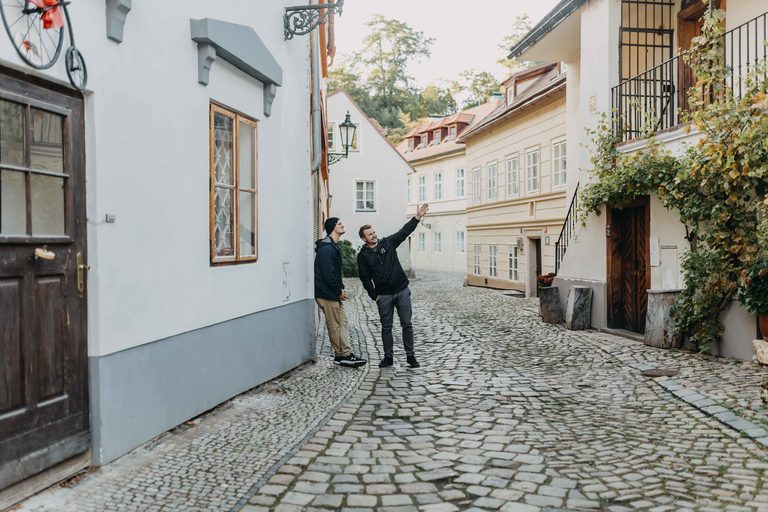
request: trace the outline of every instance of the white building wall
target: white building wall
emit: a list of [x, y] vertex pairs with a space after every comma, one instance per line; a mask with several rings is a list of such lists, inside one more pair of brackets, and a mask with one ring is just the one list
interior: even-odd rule
[[[266, 2], [189, 0], [182, 5], [165, 2], [135, 2], [128, 16], [121, 45], [106, 38], [105, 3], [73, 2], [69, 8], [78, 46], [86, 60], [89, 76], [85, 102], [88, 239], [88, 321], [91, 412], [94, 464], [104, 463], [164, 431], [269, 378], [273, 378], [314, 356], [311, 316], [312, 283], [310, 273], [312, 227], [309, 36], [284, 41], [282, 19], [289, 0]], [[211, 267], [209, 251], [209, 107], [212, 100], [258, 121], [258, 262]], [[281, 66], [284, 75], [268, 118], [263, 112], [263, 84], [219, 58], [212, 65], [209, 87], [198, 83], [198, 46], [191, 40], [190, 19], [208, 18], [252, 27]], [[0, 36], [0, 64], [67, 85], [63, 54], [53, 68], [39, 72], [22, 63], [4, 31]], [[300, 312], [290, 323], [282, 311]], [[102, 222], [108, 213], [116, 216], [115, 223]], [[259, 328], [266, 321], [275, 332]]]
[[[367, 119], [364, 114], [344, 92], [328, 95], [328, 123], [334, 123], [335, 152], [343, 152], [340, 142], [338, 128], [349, 110], [352, 121], [358, 126], [358, 150], [350, 150], [349, 157], [332, 165], [330, 169], [331, 216], [340, 218], [346, 229], [346, 235], [342, 238], [349, 240], [358, 251], [364, 243], [358, 236], [359, 227], [368, 224], [372, 225], [379, 237], [391, 235], [403, 227], [409, 218], [405, 216], [406, 204], [406, 182], [408, 174], [412, 172], [411, 167]], [[375, 185], [375, 211], [356, 211], [356, 181], [373, 181]], [[411, 267], [409, 244], [407, 239], [398, 249], [398, 257], [405, 271], [409, 271]]]

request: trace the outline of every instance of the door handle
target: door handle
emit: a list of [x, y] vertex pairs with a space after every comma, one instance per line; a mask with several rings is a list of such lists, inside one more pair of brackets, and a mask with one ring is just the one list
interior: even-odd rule
[[84, 271], [90, 270], [90, 266], [83, 264], [83, 257], [82, 253], [77, 253], [77, 272], [78, 290], [81, 294], [85, 291], [84, 278]]

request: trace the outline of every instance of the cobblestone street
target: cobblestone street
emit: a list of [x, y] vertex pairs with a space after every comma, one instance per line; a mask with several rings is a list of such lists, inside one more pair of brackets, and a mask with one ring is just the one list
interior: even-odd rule
[[[318, 340], [318, 362], [234, 399], [223, 407], [71, 484], [41, 493], [21, 505], [23, 511], [180, 510], [215, 510], [253, 512], [292, 512], [339, 509], [343, 512], [441, 512], [491, 510], [530, 512], [549, 509], [630, 511], [635, 510], [768, 510], [766, 443], [768, 415], [759, 397], [768, 372], [755, 365], [645, 347], [640, 343], [597, 332], [575, 333], [540, 322], [536, 301], [508, 297], [495, 290], [461, 287], [463, 275], [423, 273], [412, 282], [416, 354], [423, 367], [411, 370], [406, 364], [396, 321], [395, 367], [378, 369], [381, 350], [377, 310], [355, 281], [348, 280], [350, 337], [354, 352], [370, 358], [370, 365], [357, 370], [333, 367], [326, 336]], [[653, 368], [675, 369], [680, 374], [672, 377], [645, 377], [641, 372]]]

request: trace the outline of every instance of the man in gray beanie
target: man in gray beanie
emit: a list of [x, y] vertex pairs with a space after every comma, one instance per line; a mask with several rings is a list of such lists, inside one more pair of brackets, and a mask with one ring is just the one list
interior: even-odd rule
[[314, 269], [315, 277], [315, 300], [325, 316], [330, 341], [335, 353], [334, 363], [343, 366], [358, 367], [364, 365], [367, 361], [358, 357], [352, 353], [348, 343], [348, 319], [342, 303], [347, 297], [342, 279], [342, 251], [338, 244], [340, 238], [345, 232], [344, 226], [338, 218], [332, 217], [325, 221], [324, 227], [327, 234], [325, 238], [316, 241]]

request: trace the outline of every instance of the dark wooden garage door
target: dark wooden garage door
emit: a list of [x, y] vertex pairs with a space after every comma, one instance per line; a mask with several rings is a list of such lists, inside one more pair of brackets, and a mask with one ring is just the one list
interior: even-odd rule
[[[33, 84], [0, 69], [0, 490], [89, 449], [90, 439], [88, 413], [88, 390], [85, 287], [78, 284], [78, 255], [85, 265], [86, 239], [83, 102], [78, 97], [37, 82]], [[53, 254], [53, 259], [35, 257], [36, 248]]]

